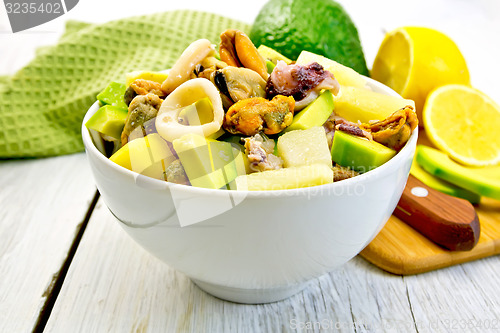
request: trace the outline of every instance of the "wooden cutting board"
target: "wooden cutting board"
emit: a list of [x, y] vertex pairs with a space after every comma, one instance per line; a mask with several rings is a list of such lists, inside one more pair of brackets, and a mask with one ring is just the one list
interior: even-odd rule
[[[417, 274], [474, 260], [494, 255], [500, 254], [500, 201], [482, 197], [479, 205], [475, 207], [480, 221], [481, 233], [478, 243], [471, 251], [450, 251], [442, 248], [431, 241], [393, 215], [376, 237], [360, 254], [364, 258], [375, 265], [389, 272], [402, 275]], [[431, 145], [424, 133], [420, 130], [419, 143]]]

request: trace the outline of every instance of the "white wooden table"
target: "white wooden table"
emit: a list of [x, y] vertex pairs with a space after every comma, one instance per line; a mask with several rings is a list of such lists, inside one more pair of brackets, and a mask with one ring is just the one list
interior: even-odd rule
[[[357, 257], [335, 271], [314, 280], [306, 290], [284, 301], [261, 305], [243, 305], [219, 300], [200, 290], [185, 276], [157, 260], [132, 241], [118, 225], [97, 194], [85, 155], [81, 153], [60, 157], [30, 160], [0, 160], [0, 332], [287, 332], [291, 331], [392, 332], [487, 332], [500, 331], [500, 261], [498, 256], [419, 275], [402, 277], [387, 273]], [[491, 39], [488, 53], [478, 49], [476, 44], [498, 35], [500, 24], [492, 10], [496, 8], [493, 1], [460, 2], [464, 12], [478, 22], [476, 26], [459, 27], [458, 18], [444, 12], [453, 1], [432, 1], [437, 13], [423, 16], [424, 10], [413, 3], [411, 14], [401, 5], [395, 5], [400, 13], [374, 15], [369, 1], [352, 1], [345, 5], [357, 23], [370, 65], [382, 37], [382, 30], [405, 24], [422, 24], [431, 25], [446, 32], [456, 40], [468, 60], [474, 84], [500, 103], [499, 82], [500, 66], [496, 63], [500, 56], [499, 48]], [[62, 18], [51, 26], [14, 36], [7, 32], [5, 21], [0, 21], [0, 74], [10, 73], [28, 60], [35, 45], [56, 39]], [[251, 22], [261, 4], [262, 0], [243, 13], [230, 3], [219, 12]], [[81, 13], [76, 6], [72, 18], [85, 19], [93, 0], [81, 0]], [[185, 1], [184, 7], [210, 10], [208, 4]], [[118, 17], [131, 13], [131, 7], [125, 4], [121, 10], [112, 14]], [[379, 7], [393, 5], [394, 1], [381, 1]], [[174, 4], [164, 4], [161, 10], [174, 9]], [[92, 18], [97, 22], [105, 20], [102, 16]], [[6, 40], [12, 47], [5, 48]], [[0, 11], [0, 20], [6, 17]]]

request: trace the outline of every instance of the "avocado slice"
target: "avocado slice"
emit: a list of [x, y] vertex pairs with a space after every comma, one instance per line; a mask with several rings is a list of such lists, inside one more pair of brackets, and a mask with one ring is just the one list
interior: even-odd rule
[[318, 126], [322, 126], [328, 118], [332, 113], [334, 108], [333, 95], [330, 90], [325, 90], [320, 94], [318, 98], [311, 103], [305, 108], [295, 115], [292, 122], [290, 126], [285, 129], [284, 132], [301, 129], [302, 130], [308, 129], [312, 127]]
[[414, 160], [411, 167], [411, 174], [428, 186], [443, 193], [453, 196], [465, 199], [474, 204], [478, 204], [480, 201], [480, 196], [477, 194], [453, 184], [434, 176], [427, 172]]
[[392, 158], [396, 153], [396, 151], [377, 142], [360, 137], [351, 135], [341, 131], [336, 131], [334, 135], [331, 151], [333, 161], [342, 166], [351, 168], [361, 173], [371, 170], [383, 164]]
[[452, 160], [444, 153], [436, 149], [422, 145], [418, 145], [416, 152], [416, 161], [422, 166], [424, 170], [435, 176], [445, 180], [460, 187], [464, 188], [479, 195], [489, 197], [500, 200], [500, 166], [488, 167], [481, 168], [467, 167], [463, 166]]
[[127, 110], [110, 105], [105, 105], [98, 110], [85, 124], [87, 128], [96, 130], [96, 131], [101, 133], [112, 137], [119, 140], [127, 117]]

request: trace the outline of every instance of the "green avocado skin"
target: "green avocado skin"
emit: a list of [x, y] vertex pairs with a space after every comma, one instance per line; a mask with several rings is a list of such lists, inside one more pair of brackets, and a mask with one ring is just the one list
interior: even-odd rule
[[359, 73], [368, 76], [369, 74], [356, 27], [349, 16], [341, 5], [331, 0], [300, 1], [296, 0], [270, 0], [261, 10], [255, 20], [249, 36], [256, 46], [263, 44], [274, 49], [290, 59], [295, 60], [303, 49], [321, 55], [354, 69]]
[[411, 174], [421, 181], [426, 185], [434, 189], [449, 195], [465, 199], [474, 204], [479, 204], [481, 197], [477, 194], [465, 189], [455, 185], [442, 179], [434, 176], [429, 173], [422, 168], [415, 160], [412, 165], [411, 170]]
[[445, 154], [433, 148], [418, 144], [416, 152], [416, 162], [422, 166], [424, 170], [435, 176], [479, 195], [489, 197], [500, 200], [500, 182], [496, 179], [491, 179], [482, 175], [472, 168], [462, 166], [452, 160]]

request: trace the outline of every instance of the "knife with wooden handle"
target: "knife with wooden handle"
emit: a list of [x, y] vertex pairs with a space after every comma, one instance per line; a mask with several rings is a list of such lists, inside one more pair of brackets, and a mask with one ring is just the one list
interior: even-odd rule
[[406, 223], [437, 244], [450, 250], [469, 251], [478, 243], [480, 232], [480, 226], [478, 217], [473, 206], [469, 201], [451, 196], [440, 192], [427, 186], [415, 177], [410, 175], [401, 198], [393, 214]]

